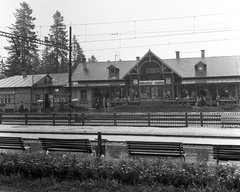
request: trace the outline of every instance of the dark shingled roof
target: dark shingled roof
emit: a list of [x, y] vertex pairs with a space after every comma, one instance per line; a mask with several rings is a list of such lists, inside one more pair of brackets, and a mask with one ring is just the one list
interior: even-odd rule
[[187, 58], [173, 59], [168, 59], [162, 60], [170, 66], [176, 71], [184, 78], [188, 78], [195, 77], [195, 72], [194, 67], [197, 63], [202, 62], [206, 64], [207, 66], [207, 77], [211, 77], [230, 76], [239, 76], [240, 74], [240, 56], [222, 56], [220, 57], [191, 58]]
[[[207, 66], [207, 77], [231, 77], [240, 76], [240, 56], [222, 56], [218, 57], [208, 57], [190, 58], [168, 59], [159, 59], [168, 66], [179, 75], [184, 78], [195, 78], [195, 65], [201, 62], [205, 63]], [[83, 68], [82, 64], [79, 64], [76, 69], [72, 76], [72, 81], [102, 81], [109, 80], [109, 66], [113, 66], [119, 69], [119, 79], [122, 80], [132, 68], [134, 68], [140, 60], [134, 60], [132, 61], [112, 61], [100, 62], [86, 63], [86, 69]], [[47, 75], [45, 73], [40, 75], [28, 75], [24, 79], [22, 75], [15, 76], [3, 79], [0, 80], [0, 88], [17, 87], [30, 87], [35, 84]], [[49, 86], [68, 86], [68, 73], [64, 73], [56, 74], [57, 73], [48, 75], [52, 78], [52, 83], [49, 84]]]
[[83, 69], [82, 64], [79, 64], [76, 69], [72, 77], [72, 80], [75, 81], [92, 81], [105, 80], [109, 80], [108, 75], [109, 72], [108, 67], [112, 65], [119, 69], [119, 79], [123, 79], [124, 76], [140, 61], [116, 61], [96, 62], [91, 62], [86, 63], [86, 69]]
[[[179, 75], [184, 78], [190, 78], [195, 77], [195, 65], [201, 62], [205, 63], [207, 66], [207, 77], [213, 77], [240, 76], [240, 56], [222, 56], [218, 57], [207, 57], [191, 58], [169, 59], [161, 59], [163, 62]], [[113, 61], [103, 62], [87, 63], [86, 69], [82, 69], [82, 64], [79, 64], [74, 73], [72, 77], [72, 81], [89, 81], [108, 80], [108, 67], [112, 65], [119, 68], [119, 79], [123, 79], [123, 78], [139, 61], [136, 60], [132, 61]]]
[[52, 86], [66, 86], [68, 83], [68, 73], [56, 73], [48, 75], [52, 78]]

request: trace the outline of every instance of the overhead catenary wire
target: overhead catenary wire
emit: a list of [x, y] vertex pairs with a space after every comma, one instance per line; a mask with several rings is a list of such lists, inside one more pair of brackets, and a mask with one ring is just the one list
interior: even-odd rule
[[[226, 12], [224, 13], [218, 13], [206, 14], [192, 15], [184, 16], [168, 17], [156, 18], [144, 19], [134, 20], [118, 21], [111, 21], [101, 22], [97, 22], [87, 23], [89, 25], [98, 25], [113, 24], [128, 23], [145, 22], [153, 21], [164, 20], [169, 20], [182, 19], [201, 17], [206, 17], [215, 16], [224, 15], [233, 14], [236, 12]], [[73, 24], [72, 26], [82, 25], [86, 25], [86, 23], [80, 23], [78, 24]]]
[[[211, 39], [207, 40], [193, 41], [176, 42], [173, 42], [169, 44], [169, 43], [153, 44], [144, 45], [128, 46], [124, 46], [119, 49], [127, 49], [136, 48], [145, 47], [162, 46], [173, 45], [186, 44], [203, 43], [213, 42], [222, 41], [227, 41], [240, 40], [240, 38], [230, 38], [228, 39], [222, 38], [218, 39]], [[111, 47], [113, 48], [108, 48], [92, 49], [84, 50], [84, 52], [102, 51], [107, 50], [115, 50], [120, 48], [118, 47]]]
[[[228, 24], [231, 22], [222, 22], [202, 24], [197, 24], [196, 18], [207, 17], [214, 17], [227, 15], [236, 13], [234, 12], [226, 13], [218, 13], [206, 14], [194, 15], [182, 16], [170, 17], [154, 18], [134, 20], [118, 21], [113, 21], [82, 23], [71, 24], [71, 26], [81, 26], [85, 27], [82, 34], [76, 36], [83, 37], [84, 41], [79, 43], [87, 43], [116, 41], [120, 41], [120, 46], [116, 48], [108, 48], [83, 50], [87, 52], [89, 51], [104, 50], [120, 49], [131, 48], [132, 46], [126, 47], [128, 46], [122, 46], [122, 41], [126, 40], [155, 38], [164, 37], [169, 37], [169, 41], [167, 44], [163, 43], [162, 44], [144, 45], [134, 46], [137, 47], [156, 46], [169, 45], [191, 43], [204, 42], [208, 42], [229, 40], [226, 36], [227, 33], [237, 31], [240, 29], [235, 29], [227, 28], [224, 24]], [[163, 21], [165, 20], [190, 19], [193, 18], [193, 22], [192, 25], [186, 26], [171, 27], [158, 29], [137, 30], [136, 23], [147, 22]], [[121, 24], [124, 23], [134, 23], [134, 27], [132, 31], [120, 32], [114, 34], [110, 32], [93, 34], [89, 33], [88, 26], [95, 25], [117, 24]], [[196, 34], [194, 35], [203, 34], [210, 34], [213, 33], [225, 33], [225, 38], [220, 40], [207, 40], [187, 42], [178, 43], [170, 42], [174, 36], [189, 35]], [[42, 35], [42, 31], [44, 27], [50, 27], [53, 25], [41, 25], [34, 27], [39, 27], [40, 31], [40, 36]], [[219, 27], [213, 28], [212, 27], [203, 29], [198, 29], [204, 26], [212, 26], [215, 25], [220, 25]], [[116, 38], [100, 39], [96, 39], [101, 36], [105, 36], [109, 37], [109, 35]], [[127, 37], [127, 35], [132, 35], [131, 37]], [[152, 34], [158, 34], [156, 35], [150, 35]], [[95, 36], [95, 40], [90, 38], [94, 38]], [[175, 30], [180, 29], [182, 30]], [[168, 34], [161, 34], [166, 33]]]
[[[182, 16], [170, 17], [154, 18], [144, 19], [134, 20], [116, 21], [112, 21], [98, 22], [80, 23], [71, 24], [71, 26], [84, 26], [89, 25], [87, 26], [94, 25], [98, 25], [113, 24], [130, 23], [142, 22], [146, 22], [162, 20], [172, 20], [181, 19], [194, 18], [194, 19], [198, 17], [206, 17], [217, 16], [224, 15], [235, 14], [237, 13], [238, 15], [238, 12], [224, 12], [222, 13], [218, 13], [204, 14], [194, 15]], [[39, 25], [34, 27], [43, 27], [41, 28], [47, 27], [51, 27], [52, 25], [48, 24], [50, 25]], [[6, 28], [6, 26], [0, 26], [0, 28]]]
[[[146, 36], [130, 37], [124, 37], [126, 38], [121, 37], [121, 41], [124, 40], [142, 39], [151, 38], [166, 37], [170, 37], [168, 38], [175, 36], [189, 35], [193, 34], [197, 35], [198, 34], [203, 34], [216, 33], [220, 33], [224, 32], [224, 33], [232, 31], [239, 31], [240, 29], [221, 29], [223, 30], [219, 30], [203, 31], [195, 32], [193, 31], [185, 33], [172, 33], [172, 31], [169, 31], [169, 34], [158, 35], [150, 36]], [[106, 39], [94, 40], [83, 41], [79, 43], [93, 43], [97, 42], [114, 41], [119, 41], [119, 38], [115, 38], [109, 39], [110, 38]], [[170, 39], [169, 40], [170, 42]]]
[[[156, 29], [146, 30], [138, 30], [137, 32], [129, 31], [125, 31], [121, 32], [121, 35], [130, 35], [135, 34], [135, 33], [139, 35], [140, 34], [144, 34], [157, 33], [162, 32], [162, 33], [171, 31], [180, 32], [188, 31], [192, 31], [192, 26], [184, 26], [180, 27], [176, 27], [172, 28], [172, 27]], [[84, 36], [92, 37], [103, 36], [113, 35], [117, 35], [120, 33], [111, 33], [107, 32], [109, 33], [91, 33], [85, 34], [87, 33], [80, 35], [75, 35], [79, 37]], [[219, 23], [212, 23], [200, 25], [196, 25], [196, 27], [206, 26], [210, 25], [210, 26], [222, 24], [228, 24], [225, 22], [221, 22]], [[205, 28], [200, 30], [207, 30], [224, 29], [227, 27], [223, 27], [219, 28]], [[189, 29], [182, 29], [183, 28], [191, 28]], [[181, 30], [177, 30], [177, 29], [181, 29]]]

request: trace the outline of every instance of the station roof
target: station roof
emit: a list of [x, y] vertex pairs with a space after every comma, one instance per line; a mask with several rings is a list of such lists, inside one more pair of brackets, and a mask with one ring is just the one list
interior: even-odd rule
[[[30, 87], [34, 86], [37, 87], [56, 86], [66, 86], [68, 82], [68, 73], [55, 73], [50, 75], [44, 74], [28, 75], [25, 77], [21, 76], [23, 75], [18, 75], [6, 78], [0, 80], [0, 88], [22, 87]], [[52, 79], [46, 83], [43, 83], [38, 85], [38, 81], [39, 82], [47, 76]]]
[[113, 66], [119, 69], [119, 78], [120, 80], [139, 62], [136, 60], [134, 61], [116, 61], [96, 62], [87, 62], [86, 64], [86, 68], [83, 68], [83, 65], [81, 64], [78, 65], [72, 77], [72, 80], [75, 81], [90, 81], [109, 80], [109, 66]]
[[176, 71], [184, 78], [194, 78], [195, 76], [195, 72], [194, 68], [197, 63], [201, 62], [207, 65], [207, 77], [223, 77], [236, 76], [240, 76], [240, 56], [220, 56], [218, 57], [207, 57], [201, 58], [203, 57], [195, 58], [190, 58], [170, 59], [165, 59], [164, 62], [168, 64], [170, 66]]
[[31, 87], [35, 85], [37, 83], [42, 79], [48, 75], [44, 74], [39, 74], [37, 75], [28, 75], [25, 77], [21, 76], [23, 75], [18, 75], [6, 78], [0, 80], [0, 88], [4, 88], [19, 87]]
[[[158, 58], [173, 70], [178, 75], [183, 78], [196, 78], [195, 71], [195, 65], [201, 62], [207, 66], [207, 70], [206, 77], [223, 77], [240, 76], [240, 56], [220, 56], [218, 57], [208, 57], [188, 58], [162, 59]], [[119, 69], [119, 80], [123, 79], [126, 74], [140, 62], [139, 60], [135, 60], [131, 61], [117, 61], [95, 62], [94, 63], [90, 62], [86, 63], [86, 68], [83, 68], [82, 64], [79, 64], [74, 73], [72, 79], [74, 81], [94, 81], [109, 80], [108, 72], [109, 66], [113, 66]]]
[[50, 85], [55, 86], [66, 86], [68, 83], [68, 73], [54, 73], [49, 75], [52, 79], [52, 84]]

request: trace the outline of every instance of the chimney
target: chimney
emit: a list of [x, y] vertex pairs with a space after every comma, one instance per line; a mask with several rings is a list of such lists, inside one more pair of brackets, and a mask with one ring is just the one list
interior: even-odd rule
[[180, 57], [180, 51], [176, 51], [176, 59], [179, 59]]
[[26, 78], [27, 76], [26, 70], [24, 69], [23, 68], [22, 73], [23, 78]]
[[139, 61], [140, 59], [139, 55], [138, 57], [137, 55], [136, 60]]
[[205, 58], [205, 50], [201, 50], [201, 57], [204, 58]]
[[82, 69], [86, 70], [87, 68], [86, 62], [86, 58], [84, 56], [82, 59]]

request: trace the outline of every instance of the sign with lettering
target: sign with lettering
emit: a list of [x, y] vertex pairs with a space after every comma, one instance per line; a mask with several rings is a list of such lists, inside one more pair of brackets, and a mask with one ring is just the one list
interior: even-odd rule
[[152, 85], [152, 81], [139, 81], [139, 85]]
[[153, 85], [164, 85], [164, 80], [154, 80], [153, 83]]
[[150, 80], [148, 81], [139, 81], [139, 85], [164, 85], [164, 80], [151, 80], [153, 81]]

